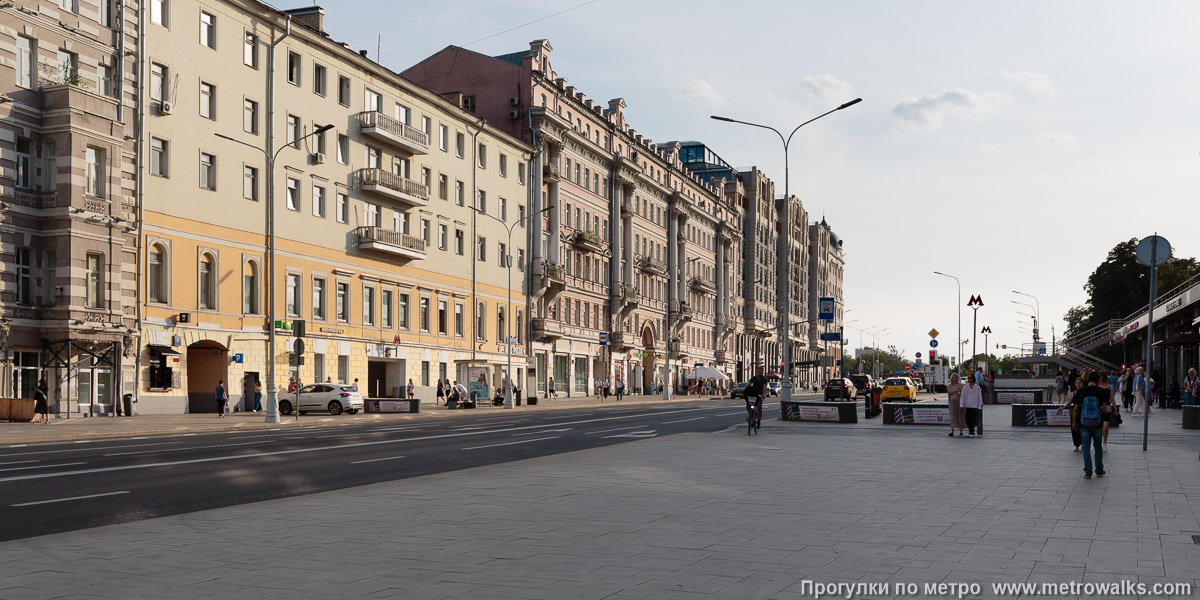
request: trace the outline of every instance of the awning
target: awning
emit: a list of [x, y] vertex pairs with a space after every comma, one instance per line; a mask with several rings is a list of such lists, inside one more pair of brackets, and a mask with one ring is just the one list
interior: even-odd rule
[[158, 353], [164, 355], [181, 355], [179, 352], [175, 351], [172, 347], [168, 346], [156, 345], [147, 345], [147, 347], [150, 351]]
[[1170, 336], [1160, 341], [1154, 343], [1154, 346], [1173, 347], [1195, 346], [1200, 344], [1200, 334], [1189, 332], [1185, 333], [1181, 333]]

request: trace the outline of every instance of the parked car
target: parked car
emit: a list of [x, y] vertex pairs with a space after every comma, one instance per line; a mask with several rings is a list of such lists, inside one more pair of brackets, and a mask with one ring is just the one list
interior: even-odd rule
[[736, 384], [733, 388], [731, 392], [731, 397], [736, 399], [737, 398], [745, 398], [745, 391], [748, 386], [748, 382], [742, 382]]
[[844, 378], [835, 378], [828, 381], [825, 388], [824, 397], [825, 401], [840, 400], [857, 400], [858, 390], [851, 380]]
[[779, 381], [769, 381], [767, 385], [766, 393], [770, 396], [779, 396], [781, 388]]
[[279, 412], [284, 415], [291, 414], [294, 409], [293, 402], [298, 398], [298, 412], [303, 415], [310, 411], [326, 411], [336, 416], [344, 411], [353, 415], [363, 408], [363, 399], [361, 395], [353, 386], [329, 383], [318, 383], [304, 386], [296, 393], [282, 395], [278, 402]]
[[893, 377], [884, 381], [882, 396], [882, 401], [893, 401], [900, 400], [904, 401], [915, 402], [917, 397], [917, 387], [913, 380], [907, 377]]
[[854, 374], [849, 377], [859, 391], [868, 392], [873, 390], [877, 387], [877, 383], [870, 374]]

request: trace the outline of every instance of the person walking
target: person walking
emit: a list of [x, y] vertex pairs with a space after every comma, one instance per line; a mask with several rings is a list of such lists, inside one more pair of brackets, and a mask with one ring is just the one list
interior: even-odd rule
[[[1072, 441], [1074, 446], [1074, 452], [1081, 452], [1082, 440], [1081, 432], [1076, 428], [1072, 427], [1071, 430]], [[1085, 382], [1081, 376], [1073, 381], [1073, 387], [1071, 391], [1072, 397], [1077, 391], [1083, 387]], [[1069, 409], [1069, 399], [1067, 404], [1064, 404], [1063, 408]]]
[[[1107, 441], [1111, 422], [1120, 418], [1118, 405], [1111, 399], [1115, 399], [1115, 389], [1112, 385], [1110, 378], [1101, 373], [1098, 378], [1098, 386], [1105, 391], [1110, 399], [1110, 402], [1102, 408], [1101, 413], [1102, 441], [1103, 450], [1107, 451]], [[1119, 416], [1113, 417], [1114, 413]]]
[[413, 379], [410, 378], [406, 389], [407, 399], [415, 399], [415, 385]]
[[256, 379], [254, 386], [254, 412], [259, 414], [262, 410], [261, 400], [262, 398], [262, 385], [260, 380]]
[[1185, 405], [1195, 405], [1197, 402], [1197, 394], [1200, 389], [1200, 378], [1197, 377], [1197, 372], [1195, 368], [1189, 368], [1183, 382]]
[[615, 386], [616, 388], [616, 399], [619, 403], [622, 400], [625, 392], [625, 384], [622, 378], [618, 376]]
[[557, 398], [554, 379], [553, 376], [548, 378], [546, 390], [546, 399]]
[[959, 402], [964, 411], [964, 415], [968, 431], [968, 437], [975, 438], [976, 425], [982, 408], [982, 387], [976, 383], [975, 378], [968, 376], [968, 385], [962, 389], [961, 397]]
[[603, 381], [597, 378], [597, 389], [602, 401], [608, 398], [610, 389], [607, 381]]
[[1131, 409], [1132, 401], [1132, 389], [1131, 380], [1132, 376], [1130, 368], [1124, 368], [1118, 378], [1117, 389], [1120, 394], [1123, 407], [1127, 410]]
[[960, 437], [964, 436], [965, 420], [965, 416], [960, 402], [963, 386], [961, 385], [959, 375], [955, 373], [950, 376], [950, 381], [947, 387], [949, 411], [950, 429], [949, 437], [953, 437], [956, 427]]
[[1143, 367], [1136, 367], [1132, 385], [1134, 401], [1131, 411], [1131, 415], [1136, 416], [1142, 416], [1147, 408], [1147, 399], [1146, 401], [1147, 385]]
[[39, 380], [34, 389], [34, 395], [35, 405], [34, 409], [35, 415], [41, 415], [40, 419], [33, 422], [41, 422], [45, 424], [49, 424], [48, 415], [48, 385], [44, 378]]
[[224, 385], [224, 379], [219, 380], [215, 390], [215, 399], [219, 417], [224, 417], [228, 399], [227, 391]]
[[436, 389], [436, 403], [440, 404], [444, 402], [445, 390], [443, 380], [438, 379]]
[[1056, 401], [1060, 404], [1066, 404], [1068, 399], [1068, 390], [1066, 378], [1061, 368], [1057, 372], [1054, 383], [1056, 396]]
[[297, 388], [297, 383], [295, 377], [289, 377], [289, 381], [287, 389], [287, 393], [292, 393], [296, 392]]
[[1102, 422], [1101, 417], [1105, 406], [1111, 404], [1111, 398], [1108, 392], [1099, 386], [1099, 374], [1091, 371], [1087, 378], [1087, 385], [1080, 388], [1073, 396], [1070, 403], [1072, 418], [1072, 429], [1080, 431], [1086, 448], [1084, 455], [1084, 479], [1091, 479], [1093, 472], [1093, 449], [1095, 474], [1102, 478], [1107, 474], [1104, 468], [1103, 458], [1104, 450], [1101, 439]]

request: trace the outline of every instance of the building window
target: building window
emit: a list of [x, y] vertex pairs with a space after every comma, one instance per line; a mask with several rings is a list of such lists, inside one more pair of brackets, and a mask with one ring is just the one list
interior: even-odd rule
[[449, 133], [447, 125], [439, 125], [439, 146], [441, 151], [446, 152], [448, 151], [448, 143]]
[[398, 324], [400, 328], [405, 330], [409, 329], [409, 294], [403, 293], [398, 295], [398, 306], [397, 308]]
[[19, 139], [17, 142], [16, 165], [16, 187], [23, 189], [32, 189], [32, 141], [28, 139]]
[[21, 87], [30, 88], [34, 87], [36, 68], [36, 40], [22, 36], [18, 36], [16, 42], [17, 42], [16, 65], [16, 84]]
[[168, 67], [159, 63], [152, 63], [150, 73], [150, 88], [149, 93], [152, 100], [160, 101], [165, 101], [169, 100], [168, 86], [169, 82], [168, 76], [169, 72]]
[[339, 104], [346, 106], [350, 106], [350, 78], [343, 76], [339, 76], [338, 99]]
[[161, 139], [152, 137], [150, 141], [150, 171], [152, 175], [164, 177], [168, 177], [168, 141]]
[[458, 132], [456, 134], [456, 156], [460, 159], [464, 157], [465, 147], [465, 134]]
[[325, 297], [326, 280], [323, 278], [313, 278], [312, 293], [313, 320], [326, 320]]
[[345, 355], [338, 355], [338, 382], [344, 384], [348, 383], [349, 377], [349, 356]]
[[481, 262], [486, 262], [486, 238], [482, 237], [478, 237], [477, 244], [477, 260]]
[[365, 225], [371, 227], [380, 226], [380, 212], [378, 206], [370, 203], [365, 203], [364, 207]]
[[250, 99], [244, 99], [243, 124], [243, 128], [245, 132], [253, 134], [258, 134], [258, 102]]
[[478, 151], [478, 167], [481, 169], [486, 169], [487, 146], [483, 144], [478, 144], [477, 153]]
[[502, 267], [506, 267], [507, 247], [505, 243], [501, 242], [498, 245], [498, 253], [499, 265]]
[[104, 197], [105, 187], [105, 152], [101, 149], [89, 146], [85, 150], [86, 172], [86, 184], [85, 193], [92, 196], [99, 197]]
[[525, 218], [526, 218], [524, 205], [518, 204], [518, 216], [517, 214], [518, 222], [519, 227], [525, 227]]
[[340, 191], [336, 192], [336, 220], [340, 223], [346, 223], [348, 220], [348, 198], [347, 194]]
[[392, 307], [392, 302], [393, 292], [390, 290], [381, 290], [381, 300], [380, 304], [381, 314], [381, 327], [389, 329], [393, 328]]
[[168, 8], [168, 0], [150, 0], [150, 18], [152, 23], [163, 26], [167, 26]]
[[287, 78], [289, 83], [299, 86], [301, 82], [301, 56], [297, 53], [289, 51], [288, 55], [287, 70]]
[[366, 167], [370, 169], [379, 169], [381, 164], [382, 153], [380, 149], [369, 146], [366, 146], [365, 150], [366, 154]]
[[322, 96], [326, 96], [326, 69], [324, 66], [314, 63], [313, 72], [313, 90], [315, 94]]
[[208, 253], [204, 253], [200, 257], [198, 290], [199, 300], [199, 308], [206, 310], [216, 310], [216, 266], [214, 257]]
[[479, 190], [478, 193], [477, 203], [475, 208], [480, 212], [485, 213], [487, 212], [487, 194], [485, 190]]
[[476, 314], [476, 336], [478, 340], [486, 340], [486, 304], [481, 301], [477, 303]]
[[464, 254], [464, 232], [460, 229], [456, 229], [455, 236], [455, 253], [460, 256]]
[[464, 305], [461, 303], [455, 303], [455, 335], [458, 337], [464, 337]]
[[167, 271], [168, 269], [167, 254], [163, 245], [155, 244], [150, 247], [148, 255], [147, 278], [147, 291], [150, 302], [168, 303]]
[[448, 317], [448, 310], [447, 301], [443, 300], [438, 300], [438, 307], [437, 319], [438, 327], [438, 333], [442, 335], [447, 335]]
[[430, 221], [427, 219], [421, 219], [420, 237], [427, 245], [430, 244]]
[[375, 321], [374, 319], [375, 309], [375, 288], [364, 286], [363, 291], [363, 325], [368, 325], [373, 326]]
[[215, 17], [208, 13], [202, 11], [200, 15], [200, 28], [199, 35], [201, 44], [210, 48], [215, 49]]
[[349, 322], [349, 303], [350, 299], [349, 288], [349, 284], [344, 282], [338, 282], [336, 285], [336, 317], [339, 322]]
[[97, 93], [107, 96], [113, 96], [113, 91], [111, 69], [108, 65], [102, 64], [97, 64]]
[[507, 156], [501, 153], [499, 156], [499, 172], [501, 177], [507, 177]]
[[523, 332], [524, 318], [522, 309], [517, 309], [516, 314], [514, 337], [516, 343], [523, 343], [524, 339]]
[[286, 274], [285, 295], [285, 312], [288, 317], [300, 317], [301, 304], [300, 301], [301, 288], [300, 275], [291, 273]]
[[349, 139], [347, 135], [343, 134], [338, 134], [337, 161], [341, 164], [348, 164], [349, 148]]
[[246, 32], [244, 38], [243, 60], [245, 65], [255, 69], [258, 69], [258, 37], [252, 33]]
[[103, 268], [104, 260], [102, 255], [89, 252], [86, 256], [86, 291], [85, 306], [88, 308], [102, 308], [103, 298]]
[[442, 200], [448, 200], [448, 177], [443, 174], [439, 174], [438, 179], [438, 197]]
[[258, 201], [258, 168], [244, 165], [243, 188], [244, 199]]
[[421, 121], [421, 131], [426, 134], [430, 139], [432, 136], [432, 122], [430, 118], [426, 116], [422, 116]]
[[456, 180], [455, 187], [455, 201], [457, 206], [464, 206], [465, 190], [465, 185], [463, 181]]
[[243, 313], [248, 314], [258, 314], [259, 310], [258, 293], [258, 267], [256, 261], [246, 261], [243, 267]]
[[510, 341], [507, 334], [506, 327], [506, 320], [505, 307], [501, 305], [502, 306], [497, 306], [497, 321], [496, 319], [497, 331], [496, 340], [501, 341], [506, 343]]
[[419, 319], [420, 331], [425, 332], [429, 332], [429, 299], [423, 297], [419, 299]]
[[521, 185], [525, 185], [526, 175], [526, 167], [525, 163], [521, 162], [518, 165], [518, 169], [517, 173], [518, 177], [518, 183]]
[[326, 216], [325, 187], [314, 185], [312, 190], [313, 194], [312, 198], [313, 216], [321, 218], [325, 218]]
[[210, 190], [215, 190], [216, 172], [216, 160], [215, 155], [207, 153], [201, 152], [199, 164], [199, 188]]
[[448, 242], [448, 229], [447, 225], [443, 224], [438, 224], [438, 248], [441, 250], [446, 250]]
[[506, 199], [502, 198], [498, 198], [498, 207], [499, 217], [501, 221], [506, 222], [507, 220], [507, 203]]
[[525, 250], [522, 248], [517, 248], [517, 258], [516, 265], [519, 271], [525, 271]]
[[32, 254], [32, 250], [28, 248], [17, 248], [17, 302], [21, 304], [32, 304], [33, 300]]
[[300, 181], [294, 178], [288, 177], [286, 184], [286, 202], [288, 210], [300, 211]]
[[199, 86], [199, 113], [202, 118], [215, 119], [215, 86], [209, 83], [201, 82]]
[[293, 115], [286, 116], [286, 144], [290, 145], [295, 148], [299, 148], [299, 141], [302, 136], [301, 131], [301, 121], [300, 117]]

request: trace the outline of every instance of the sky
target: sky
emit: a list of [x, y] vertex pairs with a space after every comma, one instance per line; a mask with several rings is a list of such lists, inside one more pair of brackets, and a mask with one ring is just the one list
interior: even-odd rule
[[972, 338], [972, 311], [964, 305], [973, 294], [981, 297], [977, 328], [991, 327], [990, 345], [1030, 343], [1028, 308], [1012, 302], [1036, 303], [1012, 290], [1036, 296], [1044, 340], [1063, 333], [1065, 311], [1086, 301], [1085, 281], [1116, 243], [1157, 233], [1173, 243], [1175, 257], [1200, 257], [1200, 211], [1193, 199], [1200, 189], [1200, 69], [1199, 2], [1026, 1], [692, 1], [574, 0], [554, 4], [500, 0], [415, 3], [386, 0], [343, 0], [326, 6], [325, 27], [333, 38], [378, 55], [380, 63], [399, 72], [450, 44], [494, 56], [524, 50], [535, 38], [551, 40], [553, 68], [592, 100], [626, 99], [626, 121], [653, 141], [701, 140], [735, 166], [760, 166], [784, 190], [783, 144], [768, 131], [709, 119], [716, 114], [786, 130], [858, 96], [864, 102], [806, 125], [791, 144], [789, 192], [801, 198], [813, 221], [824, 217], [844, 242], [847, 349], [872, 343], [870, 330], [890, 332], [877, 343], [927, 357], [930, 329], [941, 331], [939, 350], [952, 355], [960, 309], [955, 280], [933, 274], [939, 270], [961, 280], [962, 338]]

